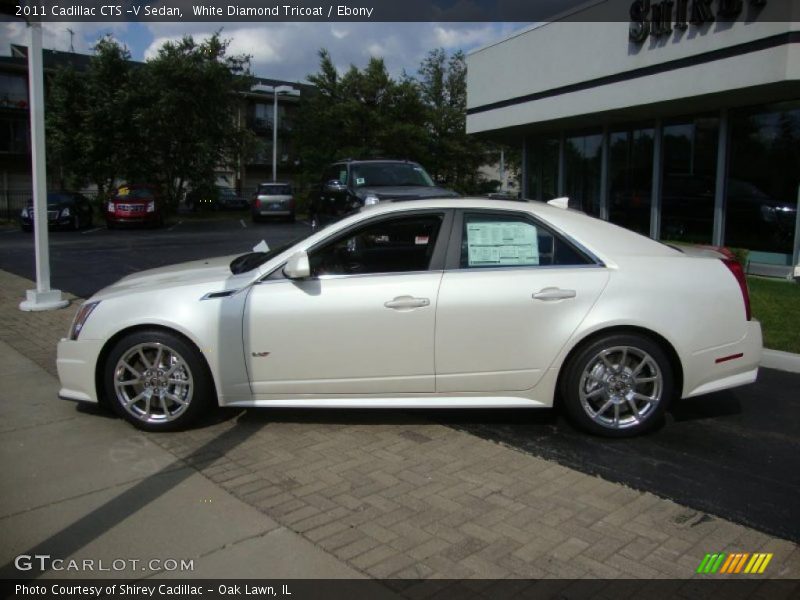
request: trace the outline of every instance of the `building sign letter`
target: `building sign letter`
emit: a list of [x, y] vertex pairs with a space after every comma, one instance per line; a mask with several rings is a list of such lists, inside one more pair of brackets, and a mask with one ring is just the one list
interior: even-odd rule
[[[695, 26], [700, 26], [715, 21], [718, 16], [724, 19], [734, 19], [740, 15], [743, 9], [744, 0], [663, 0], [652, 2], [648, 0], [634, 0], [630, 7], [629, 39], [636, 43], [643, 43], [649, 36], [658, 37], [672, 34], [673, 28], [683, 32], [688, 28], [690, 23]], [[768, 0], [749, 0], [751, 6], [757, 9], [763, 8]], [[716, 16], [712, 7], [716, 3]]]

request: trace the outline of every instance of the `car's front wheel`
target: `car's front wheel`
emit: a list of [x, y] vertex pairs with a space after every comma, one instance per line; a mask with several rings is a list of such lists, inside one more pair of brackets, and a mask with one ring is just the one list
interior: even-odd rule
[[206, 410], [214, 398], [213, 382], [205, 362], [197, 349], [183, 338], [169, 332], [157, 330], [146, 330], [131, 333], [118, 341], [111, 350], [105, 363], [104, 382], [106, 396], [117, 413], [138, 428], [149, 431], [169, 431], [186, 428]]
[[649, 431], [661, 423], [666, 409], [673, 396], [675, 388], [673, 368], [666, 354], [659, 344], [647, 337], [636, 334], [613, 334], [600, 337], [579, 350], [566, 365], [561, 382], [561, 392], [567, 414], [576, 425], [589, 432], [608, 437], [630, 437]]

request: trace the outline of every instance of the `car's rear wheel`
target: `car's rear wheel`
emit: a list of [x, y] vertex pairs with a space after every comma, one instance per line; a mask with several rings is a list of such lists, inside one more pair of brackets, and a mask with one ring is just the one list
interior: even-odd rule
[[636, 334], [611, 334], [595, 340], [578, 351], [569, 361], [563, 373], [561, 389], [566, 413], [576, 425], [592, 433], [609, 437], [629, 437], [644, 433], [659, 425], [673, 396], [675, 387], [673, 368], [666, 354], [659, 344], [647, 337]]
[[105, 363], [104, 382], [106, 396], [117, 413], [138, 428], [149, 431], [169, 431], [186, 428], [210, 406], [214, 396], [213, 382], [205, 362], [197, 349], [179, 336], [163, 331], [154, 330], [134, 332], [120, 339], [111, 350]]

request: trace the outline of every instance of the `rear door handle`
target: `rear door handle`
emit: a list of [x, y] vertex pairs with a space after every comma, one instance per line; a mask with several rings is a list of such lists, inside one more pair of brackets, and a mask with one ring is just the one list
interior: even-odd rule
[[537, 292], [532, 294], [532, 298], [543, 301], [553, 301], [574, 298], [576, 297], [576, 290], [562, 289], [555, 287], [547, 287]]
[[410, 296], [398, 296], [392, 300], [384, 303], [384, 307], [397, 310], [410, 310], [416, 308], [425, 307], [430, 305], [430, 300], [427, 298], [418, 298]]

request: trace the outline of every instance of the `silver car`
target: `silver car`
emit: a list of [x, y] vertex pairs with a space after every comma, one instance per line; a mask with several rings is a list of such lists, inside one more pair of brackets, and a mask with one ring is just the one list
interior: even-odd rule
[[292, 222], [296, 219], [294, 194], [290, 183], [283, 182], [260, 183], [252, 200], [251, 206], [252, 218], [255, 223], [268, 218], [282, 217]]

